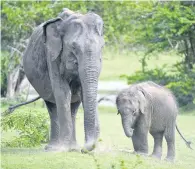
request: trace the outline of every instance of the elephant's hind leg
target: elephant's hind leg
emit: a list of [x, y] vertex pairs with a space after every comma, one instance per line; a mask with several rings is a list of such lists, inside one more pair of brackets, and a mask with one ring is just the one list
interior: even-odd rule
[[151, 133], [152, 137], [153, 135], [154, 141], [154, 145], [153, 152], [151, 156], [161, 159], [162, 153], [162, 146], [163, 136], [164, 132], [158, 132], [156, 133]]
[[72, 120], [73, 128], [71, 141], [70, 145], [71, 144], [70, 146], [71, 150], [75, 151], [73, 150], [77, 150], [79, 149], [76, 138], [76, 128], [75, 124], [76, 120], [76, 116], [79, 106], [81, 102], [79, 100], [78, 102], [72, 103], [71, 104], [71, 112]]
[[45, 148], [45, 150], [51, 151], [54, 150], [58, 148], [59, 140], [59, 125], [58, 121], [57, 112], [56, 104], [46, 101], [45, 102], [49, 113], [50, 119], [50, 124], [51, 122], [50, 129], [50, 138], [49, 143]]
[[173, 161], [175, 157], [175, 123], [173, 124], [172, 125], [167, 127], [165, 131], [165, 137], [167, 144], [167, 155], [166, 160], [171, 161]]

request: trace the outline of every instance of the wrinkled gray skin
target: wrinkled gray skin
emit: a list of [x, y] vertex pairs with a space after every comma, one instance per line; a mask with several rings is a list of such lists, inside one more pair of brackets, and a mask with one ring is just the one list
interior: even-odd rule
[[176, 118], [178, 111], [177, 105], [174, 97], [171, 92], [167, 89], [156, 84], [152, 82], [144, 82], [132, 85], [128, 88], [122, 91], [118, 94], [116, 102], [118, 111], [120, 113], [124, 130], [127, 137], [131, 137], [133, 144], [135, 152], [143, 154], [148, 154], [148, 140], [147, 138], [148, 130], [154, 139], [154, 146], [152, 156], [159, 158], [161, 158], [162, 152], [162, 142], [164, 135], [167, 143], [167, 155], [166, 159], [172, 161], [175, 156], [175, 132]]
[[101, 52], [104, 44], [103, 35], [103, 22], [100, 16], [93, 13], [88, 13], [84, 15], [72, 12], [66, 8], [57, 18], [47, 21], [36, 28], [33, 33], [23, 58], [23, 63], [25, 74], [32, 85], [39, 94], [45, 101], [50, 116], [51, 124], [50, 139], [49, 143], [45, 148], [46, 150], [69, 151], [72, 149], [77, 149], [77, 145], [75, 129], [75, 119], [79, 105], [82, 102], [84, 110], [85, 145], [83, 150], [93, 150], [99, 134], [99, 127], [97, 109], [97, 96], [98, 80], [101, 69]]

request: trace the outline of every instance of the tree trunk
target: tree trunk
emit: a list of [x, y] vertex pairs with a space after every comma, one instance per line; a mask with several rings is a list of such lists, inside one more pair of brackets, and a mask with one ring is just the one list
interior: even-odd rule
[[9, 98], [14, 98], [14, 97], [19, 91], [19, 87], [21, 83], [25, 76], [25, 75], [23, 71], [20, 67], [16, 67], [13, 71], [8, 73], [7, 80], [7, 90], [6, 97]]

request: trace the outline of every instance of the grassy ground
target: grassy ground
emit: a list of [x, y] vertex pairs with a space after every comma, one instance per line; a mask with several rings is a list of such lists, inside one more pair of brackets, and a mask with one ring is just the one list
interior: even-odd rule
[[[100, 80], [107, 80], [105, 81], [114, 80], [121, 80], [120, 75], [126, 74], [129, 75], [133, 73], [137, 70], [141, 70], [141, 64], [140, 60], [143, 56], [143, 53], [128, 52], [120, 52], [122, 53], [117, 52], [107, 49], [105, 49], [103, 53], [103, 60], [102, 71], [100, 76]], [[161, 67], [165, 64], [170, 67], [173, 63], [174, 64], [182, 59], [181, 57], [172, 52], [168, 52], [170, 53], [165, 53], [157, 54], [149, 59], [147, 62], [148, 66], [148, 68], [153, 69], [151, 68]]]
[[[176, 160], [174, 164], [169, 163], [162, 160], [161, 161], [148, 157], [137, 156], [131, 153], [133, 149], [132, 145], [131, 140], [126, 137], [125, 136], [122, 128], [120, 116], [115, 115], [117, 114], [115, 108], [111, 108], [99, 107], [100, 117], [101, 134], [100, 136], [101, 140], [98, 145], [96, 149], [93, 153], [89, 154], [82, 154], [78, 152], [71, 152], [67, 153], [63, 152], [59, 153], [49, 152], [44, 152], [42, 148], [23, 149], [17, 148], [4, 148], [2, 147], [1, 151], [2, 169], [109, 169], [113, 168], [118, 169], [135, 169], [133, 168], [142, 169], [195, 169], [195, 163], [194, 161], [195, 157], [195, 151], [188, 149], [183, 141], [176, 132]], [[186, 115], [179, 115], [177, 121], [179, 127], [182, 132], [188, 140], [195, 142], [195, 130], [193, 130], [194, 126], [195, 118], [195, 110]], [[82, 146], [84, 141], [83, 120], [83, 113], [81, 109], [77, 117], [77, 135], [79, 144]], [[46, 113], [46, 108], [38, 108], [31, 104], [32, 105], [27, 107], [21, 108], [26, 110], [33, 109]], [[152, 149], [153, 141], [149, 134], [149, 148], [151, 153]], [[166, 145], [164, 140], [163, 149], [163, 160], [166, 154]], [[11, 138], [10, 133], [2, 133], [2, 138], [10, 136], [9, 140]]]

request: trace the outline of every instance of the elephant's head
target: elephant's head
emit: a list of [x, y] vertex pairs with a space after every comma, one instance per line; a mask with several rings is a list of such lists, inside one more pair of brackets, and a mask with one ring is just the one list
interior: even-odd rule
[[47, 52], [53, 62], [57, 60], [60, 64], [59, 70], [61, 74], [64, 74], [65, 70], [69, 70], [70, 72], [78, 74], [81, 82], [83, 98], [84, 114], [84, 118], [86, 147], [91, 147], [88, 145], [93, 145], [96, 139], [95, 125], [95, 121], [97, 101], [97, 96], [98, 80], [101, 69], [102, 49], [104, 45], [103, 32], [103, 22], [100, 16], [91, 12], [84, 15], [76, 13], [66, 9], [63, 14], [60, 14], [58, 18], [53, 19], [45, 23], [43, 27], [43, 36]]
[[137, 121], [141, 115], [143, 115], [148, 112], [146, 110], [147, 105], [147, 101], [146, 99], [143, 91], [139, 90], [133, 86], [129, 88], [129, 89], [121, 91], [118, 95], [116, 101], [117, 108], [118, 110], [118, 114], [122, 115], [121, 116], [122, 123], [125, 134], [127, 137], [131, 137], [133, 135], [133, 131]]

